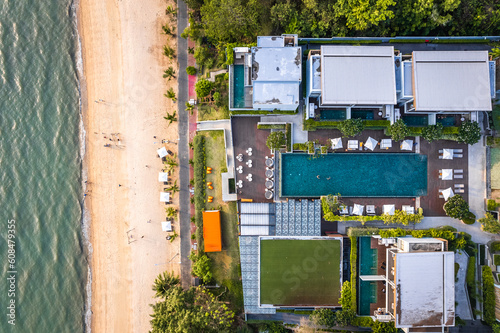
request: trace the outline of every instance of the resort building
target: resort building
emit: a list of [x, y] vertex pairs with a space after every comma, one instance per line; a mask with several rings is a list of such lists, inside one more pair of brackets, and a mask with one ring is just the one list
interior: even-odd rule
[[257, 47], [234, 47], [234, 64], [229, 67], [230, 82], [229, 97], [230, 110], [266, 110], [271, 111], [275, 109], [280, 110], [296, 110], [299, 106], [301, 96], [300, 89], [302, 74], [302, 52], [297, 41], [297, 35], [284, 35], [275, 37], [257, 37]]
[[[382, 290], [385, 297], [385, 307], [376, 308], [372, 315], [374, 320], [385, 321], [394, 321], [396, 328], [400, 328], [407, 332], [444, 332], [446, 327], [455, 326], [455, 288], [454, 265], [454, 253], [447, 250], [447, 242], [441, 239], [404, 237], [395, 239], [377, 239], [379, 246], [386, 246], [385, 260], [381, 265], [385, 274], [366, 275], [360, 274], [360, 280], [382, 282], [384, 286]], [[384, 254], [379, 252], [379, 256]]]

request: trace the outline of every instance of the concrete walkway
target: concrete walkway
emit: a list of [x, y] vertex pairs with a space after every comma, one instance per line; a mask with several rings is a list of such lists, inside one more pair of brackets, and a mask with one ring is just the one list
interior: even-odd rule
[[227, 179], [235, 177], [234, 153], [234, 149], [232, 137], [231, 119], [226, 119], [224, 120], [209, 121], [197, 122], [197, 131], [218, 130], [223, 130], [224, 132], [226, 158], [227, 172], [221, 174], [222, 180], [222, 197], [223, 201], [237, 201], [237, 193], [229, 194], [229, 185]]
[[188, 54], [187, 53], [187, 40], [181, 37], [181, 33], [187, 27], [188, 19], [187, 7], [183, 0], [179, 0], [177, 19], [178, 26], [177, 43], [178, 41], [177, 57], [179, 65], [178, 78], [178, 119], [179, 141], [178, 147], [179, 163], [179, 179], [180, 183], [179, 202], [180, 242], [181, 272], [181, 283], [184, 288], [191, 286], [191, 262], [188, 257], [191, 251], [190, 212], [189, 181], [189, 157], [188, 138], [189, 134], [188, 113], [185, 109], [185, 104], [188, 99], [188, 77], [186, 71]]
[[426, 229], [433, 228], [446, 225], [451, 226], [455, 228], [459, 231], [466, 232], [472, 236], [472, 240], [476, 243], [485, 244], [491, 240], [500, 239], [500, 235], [495, 235], [484, 232], [480, 229], [481, 224], [477, 222], [472, 225], [467, 225], [456, 219], [448, 217], [424, 217], [421, 223], [417, 224], [415, 229]]
[[215, 77], [220, 74], [226, 73], [229, 71], [226, 69], [222, 69], [214, 72], [210, 72], [210, 79], [209, 77], [208, 81], [215, 82]]
[[292, 115], [282, 115], [262, 116], [260, 122], [286, 122], [293, 123], [292, 129], [293, 133], [292, 134], [294, 143], [303, 143], [308, 141], [308, 132], [302, 129], [304, 107], [302, 110], [296, 114]]
[[455, 252], [455, 263], [458, 263], [460, 265], [455, 284], [455, 301], [457, 304], [455, 308], [456, 314], [459, 317], [464, 320], [472, 320], [473, 318], [472, 310], [470, 304], [467, 290], [466, 285], [466, 276], [468, 261], [469, 257], [465, 251]]

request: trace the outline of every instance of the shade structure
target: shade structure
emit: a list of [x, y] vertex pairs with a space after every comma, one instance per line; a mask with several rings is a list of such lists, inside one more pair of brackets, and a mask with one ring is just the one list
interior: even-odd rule
[[171, 222], [163, 222], [161, 223], [162, 227], [162, 231], [172, 231], [172, 227]]
[[380, 145], [381, 149], [387, 149], [392, 147], [392, 140], [390, 139], [382, 139]]
[[446, 202], [449, 198], [454, 196], [454, 193], [451, 187], [449, 188], [448, 188], [444, 190], [442, 190], [442, 194]]
[[453, 150], [451, 149], [443, 149], [443, 159], [451, 159], [449, 160], [453, 159]]
[[353, 215], [357, 215], [359, 216], [363, 215], [364, 207], [363, 205], [355, 204], [354, 205], [352, 213]]
[[368, 137], [367, 141], [365, 142], [365, 146], [366, 148], [371, 150], [372, 152], [375, 149], [378, 143], [379, 142], [371, 137]]
[[157, 152], [160, 158], [162, 158], [168, 155], [167, 151], [165, 147], [163, 147], [159, 149], [158, 148]]
[[442, 172], [442, 180], [452, 180], [453, 178], [453, 170], [451, 169], [443, 169]]
[[159, 182], [167, 182], [168, 180], [168, 173], [160, 172], [159, 171], [159, 176], [158, 178]]
[[166, 192], [161, 192], [160, 195], [160, 202], [170, 202], [170, 193]]
[[400, 148], [402, 149], [400, 150], [406, 150], [411, 151], [412, 149], [413, 144], [413, 140], [404, 140], [401, 144]]
[[342, 141], [342, 139], [340, 138], [333, 138], [335, 139], [331, 139], [332, 148], [333, 150], [338, 149], [339, 149], [343, 148]]
[[220, 211], [217, 210], [213, 211], [203, 211], [203, 226], [204, 248], [205, 252], [217, 252], [221, 251], [221, 236], [220, 215]]
[[383, 214], [394, 215], [395, 211], [395, 206], [394, 204], [390, 204], [388, 205], [383, 205]]

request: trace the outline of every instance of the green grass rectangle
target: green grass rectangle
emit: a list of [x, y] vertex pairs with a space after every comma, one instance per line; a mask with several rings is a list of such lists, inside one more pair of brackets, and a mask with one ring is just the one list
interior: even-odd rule
[[260, 303], [287, 306], [330, 306], [338, 305], [340, 293], [341, 255], [341, 241], [337, 239], [298, 240], [292, 239], [267, 239], [261, 240], [260, 249]]

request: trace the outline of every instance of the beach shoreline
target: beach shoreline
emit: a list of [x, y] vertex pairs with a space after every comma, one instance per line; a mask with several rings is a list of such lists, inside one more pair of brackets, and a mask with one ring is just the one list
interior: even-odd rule
[[[158, 172], [164, 167], [156, 154], [164, 138], [174, 143], [178, 137], [176, 124], [169, 125], [163, 119], [164, 113], [178, 108], [162, 95], [171, 86], [177, 91], [175, 80], [168, 82], [162, 78], [162, 72], [169, 66], [178, 67], [162, 55], [162, 47], [167, 43], [175, 47], [175, 40], [169, 42], [165, 35], [161, 35], [161, 25], [168, 21], [165, 15], [166, 3], [158, 0], [148, 0], [140, 3], [90, 0], [80, 0], [77, 16], [78, 31], [81, 42], [83, 61], [83, 75], [80, 79], [83, 121], [86, 134], [85, 141], [85, 153], [82, 163], [82, 178], [87, 173], [86, 194], [83, 207], [90, 217], [90, 244], [89, 255], [91, 286], [91, 324], [85, 331], [104, 332], [144, 332], [150, 330], [150, 304], [154, 303], [154, 294], [151, 287], [156, 276], [166, 270], [179, 274], [180, 270], [177, 258], [179, 251], [179, 239], [171, 243], [165, 239], [166, 233], [161, 231], [161, 221], [165, 219], [165, 206], [159, 202], [159, 192], [163, 190], [163, 184], [158, 182]], [[167, 149], [177, 152], [175, 143], [166, 145]], [[174, 208], [178, 200], [174, 195]], [[174, 230], [179, 228], [174, 222]]]

